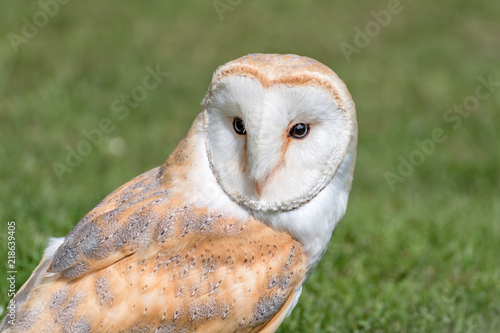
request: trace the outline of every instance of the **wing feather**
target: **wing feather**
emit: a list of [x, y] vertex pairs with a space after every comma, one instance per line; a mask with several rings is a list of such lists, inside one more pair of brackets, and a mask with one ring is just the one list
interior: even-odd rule
[[[107, 332], [140, 330], [149, 331], [256, 332], [264, 328], [268, 331], [275, 329], [288, 313], [307, 271], [302, 245], [287, 233], [274, 230], [265, 224], [252, 218], [243, 221], [227, 216], [209, 214], [206, 209], [185, 205], [183, 198], [169, 189], [161, 168], [156, 168], [134, 179], [113, 192], [83, 218], [67, 236], [51, 258], [43, 259], [39, 268], [58, 278], [37, 284], [36, 293], [31, 292], [30, 279], [20, 294], [26, 300], [18, 312], [18, 325], [28, 332], [37, 331], [44, 327], [53, 331], [83, 331], [87, 330]], [[39, 275], [37, 269], [33, 275], [35, 281]]]

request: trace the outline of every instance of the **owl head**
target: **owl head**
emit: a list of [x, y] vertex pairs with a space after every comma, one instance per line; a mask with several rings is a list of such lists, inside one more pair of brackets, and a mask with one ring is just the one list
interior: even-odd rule
[[345, 85], [331, 69], [313, 59], [294, 55], [262, 54], [251, 54], [232, 61], [217, 69], [203, 103], [204, 130], [210, 167], [222, 189], [233, 201], [254, 212], [284, 212], [296, 209], [309, 202], [330, 184], [349, 153], [354, 154], [344, 166], [349, 171], [351, 178], [343, 181], [348, 193], [352, 177], [357, 139], [357, 123], [354, 103]]

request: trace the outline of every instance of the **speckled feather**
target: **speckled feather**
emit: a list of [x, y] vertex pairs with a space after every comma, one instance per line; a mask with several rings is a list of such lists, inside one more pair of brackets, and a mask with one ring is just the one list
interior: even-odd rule
[[67, 236], [55, 254], [48, 271], [61, 274], [56, 280], [39, 286], [28, 301], [20, 306], [16, 327], [19, 332], [62, 331], [83, 332], [174, 332], [182, 331], [217, 332], [259, 332], [276, 317], [294, 295], [304, 278], [306, 260], [300, 243], [284, 232], [279, 232], [252, 218], [244, 221], [229, 217], [207, 213], [207, 209], [185, 205], [182, 195], [171, 190], [171, 180], [191, 162], [189, 142], [184, 140], [165, 164], [134, 179], [112, 193], [87, 214]]

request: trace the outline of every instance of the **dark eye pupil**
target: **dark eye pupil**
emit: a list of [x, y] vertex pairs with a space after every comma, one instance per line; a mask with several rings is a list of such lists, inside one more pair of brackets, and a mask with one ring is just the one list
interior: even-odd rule
[[246, 133], [246, 131], [243, 120], [241, 118], [237, 117], [233, 119], [233, 128], [237, 134], [241, 135], [245, 135]]
[[308, 134], [309, 130], [309, 124], [302, 123], [298, 123], [293, 126], [290, 131], [289, 134], [292, 138], [299, 139], [305, 138]]

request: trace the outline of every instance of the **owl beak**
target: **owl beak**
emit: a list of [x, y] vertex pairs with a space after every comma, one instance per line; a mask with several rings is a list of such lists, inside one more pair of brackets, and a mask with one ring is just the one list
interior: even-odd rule
[[[253, 125], [248, 123], [246, 149], [247, 147], [246, 158], [246, 166], [248, 171], [248, 177], [255, 189], [255, 194], [260, 198], [265, 197], [268, 189], [269, 182], [277, 168], [279, 163], [279, 158], [281, 155], [281, 137], [275, 134], [276, 131], [272, 128], [268, 129], [270, 121]], [[254, 132], [249, 129], [256, 126], [259, 130]]]
[[258, 196], [260, 197], [264, 186], [265, 185], [265, 181], [257, 181], [256, 184], [256, 191]]
[[255, 183], [256, 192], [259, 198], [261, 197], [267, 184], [269, 179], [272, 174], [270, 174], [268, 175], [262, 179], [256, 180]]

